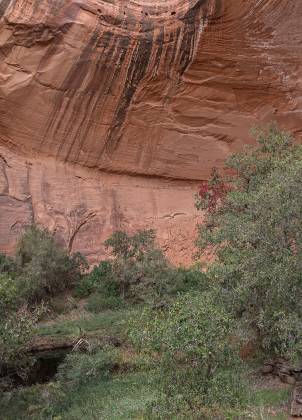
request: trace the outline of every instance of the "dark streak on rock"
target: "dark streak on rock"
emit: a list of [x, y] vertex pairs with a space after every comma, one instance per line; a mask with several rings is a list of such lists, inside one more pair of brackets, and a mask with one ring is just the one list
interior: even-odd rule
[[[62, 84], [56, 93], [54, 109], [46, 124], [42, 143], [49, 138], [55, 140], [57, 136], [64, 136], [64, 140], [55, 152], [59, 158], [69, 161], [78, 161], [81, 153], [89, 136], [89, 131], [107, 124], [108, 130], [100, 140], [95, 158], [95, 163], [97, 167], [101, 159], [112, 158], [118, 146], [123, 133], [123, 128], [127, 113], [139, 86], [145, 77], [155, 79], [162, 66], [165, 75], [178, 74], [180, 78], [192, 61], [197, 40], [202, 8], [208, 0], [199, 0], [185, 15], [180, 18], [181, 24], [176, 26], [169, 34], [168, 41], [165, 46], [165, 34], [167, 30], [163, 22], [161, 27], [151, 19], [146, 19], [143, 15], [139, 23], [129, 12], [127, 19], [121, 19], [117, 16], [110, 20], [110, 16], [101, 15], [95, 29], [80, 56], [66, 75]], [[127, 31], [127, 25], [136, 26], [137, 30], [137, 37], [130, 51], [130, 45], [134, 42], [129, 35], [117, 34], [115, 29], [120, 28]], [[121, 79], [126, 66], [126, 77], [121, 94], [116, 81]], [[113, 108], [114, 112], [108, 121], [104, 109]], [[56, 52], [56, 47], [49, 46], [47, 59]], [[80, 9], [72, 8], [73, 20]], [[102, 23], [102, 19], [106, 21], [106, 31]], [[70, 12], [67, 6], [65, 14]], [[118, 92], [111, 92], [114, 87]], [[51, 143], [47, 146], [51, 149]]]
[[7, 9], [10, 5], [10, 3], [13, 1], [11, 0], [0, 0], [0, 18], [2, 18], [4, 16]]
[[6, 160], [5, 162], [4, 158], [0, 158], [1, 160], [2, 161], [0, 166], [3, 177], [5, 181], [5, 186], [3, 186], [2, 193], [7, 194], [9, 193], [9, 184], [8, 177], [6, 171]]
[[139, 84], [146, 74], [152, 49], [152, 41], [150, 40], [139, 40], [133, 53], [131, 62], [128, 69], [126, 80], [122, 96], [115, 114], [114, 121], [110, 128], [103, 150], [109, 155], [113, 153], [119, 143], [120, 137], [120, 130], [126, 117], [127, 112]]
[[30, 208], [31, 216], [31, 223], [32, 225], [35, 224], [35, 215], [34, 211], [33, 200], [32, 195], [30, 190], [31, 176], [31, 166], [29, 165], [27, 165], [26, 177], [25, 184], [26, 194], [28, 195], [28, 199]]

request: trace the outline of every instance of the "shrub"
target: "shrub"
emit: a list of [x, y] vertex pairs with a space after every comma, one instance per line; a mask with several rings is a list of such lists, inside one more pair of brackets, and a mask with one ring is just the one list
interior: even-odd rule
[[155, 232], [152, 230], [143, 230], [131, 235], [124, 232], [115, 232], [105, 243], [106, 247], [110, 249], [113, 258], [111, 263], [110, 270], [103, 278], [103, 281], [99, 283], [98, 291], [109, 296], [105, 289], [110, 287], [112, 290], [111, 297], [115, 292], [121, 295], [123, 299], [130, 300], [133, 302], [149, 302], [155, 304], [160, 304], [176, 295], [190, 290], [196, 288], [204, 287], [206, 283], [206, 275], [200, 271], [198, 267], [190, 269], [172, 267], [166, 259], [161, 249], [158, 248], [155, 243]]
[[82, 277], [81, 281], [76, 285], [75, 292], [76, 297], [87, 297], [98, 288], [104, 288], [104, 292], [108, 295], [112, 295], [111, 289], [118, 290], [118, 285], [112, 281], [112, 265], [110, 261], [104, 261], [100, 262], [98, 266], [94, 266], [93, 270], [88, 274]]
[[207, 392], [203, 399], [203, 400], [206, 405], [213, 406], [219, 405], [223, 407], [227, 407], [229, 406], [233, 407], [246, 404], [248, 400], [248, 390], [247, 379], [243, 372], [243, 365], [237, 364], [230, 368], [217, 370], [209, 382]]
[[118, 286], [121, 295], [123, 299], [130, 298], [137, 298], [139, 294], [135, 290], [137, 285], [144, 283], [144, 292], [146, 293], [149, 281], [147, 270], [153, 262], [165, 261], [162, 252], [155, 247], [155, 232], [152, 230], [143, 230], [131, 235], [124, 232], [115, 232], [105, 243], [105, 248], [110, 249], [113, 258], [112, 267], [112, 276]]
[[87, 309], [91, 312], [96, 313], [98, 313], [104, 310], [115, 310], [120, 308], [124, 306], [124, 302], [120, 296], [108, 295], [103, 295], [102, 293], [96, 292], [89, 297], [87, 305]]
[[181, 267], [177, 268], [173, 268], [171, 274], [171, 278], [167, 282], [169, 286], [169, 294], [175, 295], [179, 293], [185, 293], [194, 290], [204, 291], [208, 289], [209, 283], [206, 273], [202, 272], [200, 267], [197, 265], [190, 268]]
[[52, 236], [45, 230], [32, 226], [27, 229], [19, 242], [16, 257], [16, 263], [10, 258], [0, 255], [0, 375], [4, 376], [15, 375], [24, 376], [33, 359], [26, 352], [24, 347], [31, 337], [35, 326], [38, 319], [45, 310], [44, 305], [38, 305], [43, 299], [53, 296], [59, 292], [75, 284], [81, 276], [82, 270], [87, 267], [86, 262], [80, 254], [68, 255], [66, 251], [58, 246]]
[[19, 267], [19, 274], [18, 278], [19, 286], [26, 298], [31, 302], [41, 301], [41, 300], [54, 295], [76, 284], [81, 277], [82, 271], [87, 268], [87, 264], [84, 258], [79, 253], [69, 256], [66, 250], [57, 245], [52, 235], [47, 230], [42, 230], [35, 226], [30, 226], [25, 232], [18, 245], [16, 257]]
[[84, 298], [89, 296], [92, 292], [94, 290], [95, 284], [93, 280], [90, 276], [89, 273], [88, 275], [84, 275], [81, 279], [76, 285], [74, 290], [73, 295], [78, 298]]
[[0, 276], [0, 319], [4, 317], [8, 312], [13, 310], [17, 308], [20, 304], [21, 298], [16, 282], [10, 275], [6, 273], [2, 273]]
[[117, 258], [131, 258], [140, 259], [149, 249], [154, 249], [155, 245], [155, 239], [156, 235], [154, 230], [150, 229], [151, 230], [141, 230], [134, 234], [130, 235], [124, 232], [120, 231], [114, 232], [110, 238], [105, 241], [105, 246], [108, 250], [109, 247], [113, 256]]
[[139, 258], [123, 258], [114, 260], [113, 265], [113, 277], [119, 287], [119, 291], [123, 299], [128, 299], [134, 302], [147, 301], [154, 300], [154, 298], [162, 296], [166, 292], [165, 279], [168, 277], [169, 267], [161, 251], [156, 249], [152, 249], [141, 253]]
[[7, 256], [1, 253], [0, 254], [0, 274], [3, 273], [7, 273], [13, 275], [15, 274], [16, 270], [16, 264], [13, 258]]
[[22, 377], [27, 374], [27, 369], [30, 365], [32, 361], [32, 358], [24, 352], [24, 346], [30, 339], [33, 333], [34, 327], [44, 308], [37, 308], [33, 311], [28, 310], [27, 306], [24, 306], [15, 311], [8, 312], [5, 317], [0, 318], [0, 375], [2, 376], [6, 373], [12, 372], [17, 374]]
[[23, 347], [30, 339], [32, 335], [34, 326], [41, 312], [40, 308], [33, 311], [29, 310], [24, 303], [24, 299], [18, 287], [17, 279], [12, 278], [10, 274], [3, 272], [0, 276], [0, 377], [4, 377], [1, 382], [8, 387], [11, 373], [21, 376], [26, 375], [27, 369], [30, 366], [32, 359], [29, 355], [24, 354]]
[[69, 353], [58, 369], [57, 378], [61, 383], [64, 388], [66, 387], [74, 390], [85, 384], [90, 382], [106, 380], [115, 367], [118, 361], [117, 350], [109, 346], [93, 354]]
[[[130, 332], [130, 337], [138, 349], [150, 355], [155, 355], [154, 363], [159, 366], [160, 373], [158, 378], [164, 398], [164, 404], [174, 410], [186, 405], [190, 406], [207, 403], [219, 403], [219, 395], [223, 393], [227, 381], [229, 397], [225, 403], [237, 404], [244, 389], [240, 377], [235, 381], [232, 373], [233, 369], [239, 370], [240, 364], [238, 349], [232, 337], [233, 331], [233, 320], [225, 310], [219, 293], [213, 290], [209, 292], [183, 294], [172, 303], [167, 310], [156, 311], [149, 309], [145, 310], [140, 320], [134, 320]], [[223, 371], [226, 379], [220, 384], [217, 375], [222, 375]]]
[[[231, 157], [226, 165], [235, 175], [229, 180], [229, 189], [219, 188], [223, 192], [215, 206], [211, 205], [207, 210], [204, 224], [200, 226], [198, 244], [202, 252], [211, 248], [215, 250], [215, 262], [209, 268], [208, 275], [214, 281], [221, 284], [233, 314], [244, 322], [244, 328], [255, 334], [266, 353], [290, 357], [298, 356], [302, 350], [301, 324], [302, 320], [301, 282], [302, 240], [301, 230], [302, 216], [301, 210], [302, 206], [302, 147], [293, 145], [292, 137], [271, 125], [267, 130], [258, 132], [258, 147]], [[209, 183], [209, 190], [200, 194], [200, 208], [207, 209], [208, 194], [211, 194], [211, 183]], [[226, 182], [216, 176], [215, 185]]]

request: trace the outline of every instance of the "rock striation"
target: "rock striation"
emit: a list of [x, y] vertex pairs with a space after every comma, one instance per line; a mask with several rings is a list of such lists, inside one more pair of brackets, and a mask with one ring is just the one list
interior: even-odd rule
[[253, 141], [248, 134], [252, 125], [274, 119], [301, 139], [302, 81], [302, 32], [300, 26], [302, 15], [302, 2], [281, 0], [0, 0], [0, 250], [12, 252], [18, 236], [26, 224], [34, 221], [49, 227], [70, 250], [80, 250], [93, 262], [105, 254], [101, 243], [115, 228], [134, 229], [150, 225], [158, 229], [160, 240], [173, 260], [189, 262], [196, 215], [193, 194], [199, 181], [208, 177], [213, 166], [221, 167], [226, 156]]

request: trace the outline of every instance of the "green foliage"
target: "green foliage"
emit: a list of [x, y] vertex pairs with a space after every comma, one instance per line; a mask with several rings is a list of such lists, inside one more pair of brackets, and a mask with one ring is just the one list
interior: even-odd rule
[[216, 253], [216, 262], [209, 267], [208, 275], [214, 281], [221, 284], [230, 308], [236, 316], [244, 322], [244, 326], [256, 335], [265, 351], [274, 354], [293, 357], [301, 353], [302, 339], [301, 331], [302, 313], [301, 293], [302, 289], [302, 238], [301, 229], [302, 215], [301, 211], [302, 205], [302, 147], [293, 145], [289, 135], [271, 126], [266, 130], [258, 132], [258, 147], [233, 156], [226, 164], [236, 175], [229, 180], [231, 188], [215, 210], [206, 214], [205, 223], [200, 227], [198, 244], [202, 252], [212, 248]]
[[116, 309], [122, 306], [123, 302], [134, 303], [148, 302], [157, 305], [161, 305], [178, 294], [197, 288], [204, 289], [207, 283], [206, 274], [202, 272], [198, 266], [189, 269], [183, 268], [176, 268], [169, 264], [162, 251], [155, 245], [155, 232], [151, 230], [143, 231], [130, 235], [124, 232], [115, 232], [105, 243], [106, 247], [111, 250], [112, 259], [100, 262], [89, 274], [85, 275], [77, 285], [75, 291], [75, 297], [89, 297], [88, 304], [88, 309], [93, 312], [97, 312], [107, 309]]
[[155, 239], [156, 235], [154, 230], [150, 229], [151, 230], [142, 230], [132, 235], [128, 235], [127, 233], [119, 231], [113, 233], [111, 237], [105, 241], [105, 247], [111, 249], [112, 255], [118, 258], [131, 258], [140, 259], [149, 249], [154, 249], [155, 243]]
[[114, 310], [122, 308], [125, 304], [124, 300], [119, 296], [109, 295], [103, 294], [99, 292], [94, 292], [96, 293], [91, 294], [89, 298], [88, 299], [87, 309], [91, 312], [95, 313], [99, 313], [105, 310]]
[[109, 376], [118, 361], [117, 349], [110, 347], [101, 350], [93, 354], [69, 353], [58, 369], [57, 379], [63, 384], [64, 388], [67, 386], [73, 390], [89, 382], [98, 381], [102, 381], [109, 378]]
[[[205, 292], [201, 294], [196, 293], [185, 294], [179, 297], [165, 310], [158, 311], [149, 308], [145, 309], [140, 320], [134, 322], [134, 326], [132, 338], [136, 338], [135, 342], [143, 346], [144, 349], [154, 351], [164, 351], [169, 358], [177, 358], [177, 352], [181, 352], [187, 360], [194, 359], [205, 371], [210, 377], [212, 370], [216, 369], [220, 359], [224, 360], [227, 356], [230, 349], [229, 342], [229, 337], [232, 330], [232, 320], [220, 303], [220, 298], [218, 294], [213, 292]], [[143, 331], [139, 326], [143, 319], [144, 325]]]
[[50, 383], [41, 385], [39, 384], [28, 387], [21, 387], [16, 389], [9, 393], [0, 394], [1, 418], [4, 420], [15, 420], [21, 418], [25, 420], [40, 420], [54, 418], [50, 415], [52, 412], [52, 407], [59, 399], [64, 397], [57, 383]]
[[104, 419], [108, 420], [127, 419], [141, 419], [145, 418], [145, 411], [147, 404], [151, 403], [155, 398], [156, 392], [156, 384], [150, 383], [148, 375], [144, 372], [125, 372], [123, 375], [115, 374], [103, 380], [101, 376], [99, 380], [90, 382], [77, 389], [68, 392], [63, 401], [53, 405], [53, 409], [48, 411], [51, 415], [45, 418], [70, 420], [83, 419], [87, 420]]
[[23, 296], [19, 291], [17, 281], [5, 272], [0, 275], [0, 376], [5, 377], [2, 381], [7, 387], [10, 383], [10, 373], [12, 372], [20, 376], [26, 375], [27, 369], [30, 366], [32, 359], [29, 355], [24, 354], [23, 349], [24, 345], [29, 341], [33, 333], [35, 324], [43, 309], [42, 306], [33, 310], [28, 309], [24, 302]]
[[19, 287], [26, 299], [31, 302], [36, 302], [58, 293], [74, 285], [80, 280], [82, 271], [87, 268], [87, 264], [85, 260], [79, 253], [69, 256], [66, 250], [57, 245], [52, 235], [47, 230], [42, 230], [35, 226], [32, 226], [27, 229], [19, 242], [16, 257], [19, 267], [20, 274], [18, 276]]
[[163, 399], [152, 408], [156, 411], [163, 405], [173, 412], [181, 408], [204, 404], [213, 404], [220, 402], [227, 404], [237, 404], [243, 396], [244, 387], [238, 373], [240, 366], [238, 348], [231, 339], [233, 331], [233, 321], [222, 304], [220, 294], [213, 290], [209, 292], [184, 294], [179, 297], [165, 310], [155, 311], [151, 309], [146, 309], [139, 320], [134, 320], [130, 332], [130, 336], [137, 348], [151, 356], [155, 354], [154, 362], [159, 368], [158, 380], [163, 394]]
[[209, 286], [209, 282], [206, 273], [202, 272], [200, 267], [197, 265], [189, 268], [181, 267], [176, 268], [172, 266], [166, 273], [163, 280], [163, 284], [165, 287], [164, 292], [169, 295], [176, 296], [180, 293], [185, 293], [189, 292], [193, 290], [199, 291], [203, 291], [207, 290]]
[[167, 264], [162, 252], [155, 245], [155, 232], [152, 230], [139, 231], [132, 235], [122, 232], [115, 232], [105, 243], [105, 247], [111, 250], [112, 258], [111, 278], [115, 281], [118, 286], [119, 292], [123, 299], [141, 299], [142, 295], [139, 290], [143, 288], [144, 295], [148, 294], [149, 289], [153, 287], [156, 272], [166, 268]]
[[79, 337], [79, 329], [83, 332], [95, 332], [93, 335], [108, 336], [115, 336], [123, 340], [126, 338], [128, 328], [130, 320], [134, 317], [139, 317], [142, 309], [137, 305], [135, 308], [131, 307], [123, 308], [117, 311], [107, 310], [97, 314], [92, 314], [87, 317], [80, 313], [77, 319], [73, 320], [62, 320], [53, 325], [41, 326], [38, 325], [36, 333], [40, 336], [47, 336], [58, 337], [69, 336], [77, 338]]
[[[104, 275], [98, 277], [103, 280], [98, 282], [97, 290], [105, 296], [112, 297], [118, 294], [124, 299], [133, 302], [147, 302], [158, 305], [164, 304], [168, 300], [179, 293], [185, 292], [193, 288], [204, 287], [206, 283], [206, 276], [197, 266], [191, 269], [179, 268], [175, 268], [168, 263], [161, 249], [158, 248], [155, 243], [155, 232], [152, 230], [143, 230], [131, 235], [124, 232], [116, 232], [105, 243], [107, 248], [111, 249], [112, 256], [113, 258], [110, 263], [110, 267]], [[109, 289], [112, 291], [108, 294]]]
[[19, 310], [7, 313], [6, 317], [2, 317], [0, 320], [0, 376], [7, 374], [11, 371], [16, 373], [21, 377], [27, 374], [27, 369], [30, 365], [32, 361], [31, 357], [24, 353], [24, 346], [30, 339], [33, 333], [34, 327], [41, 313], [42, 309], [38, 308], [34, 311], [29, 311], [27, 307], [21, 307]]
[[89, 296], [87, 307], [89, 311], [96, 313], [109, 309], [117, 309], [123, 306], [124, 302], [120, 295], [120, 291], [119, 284], [116, 280], [113, 270], [113, 263], [109, 261], [103, 261], [97, 266], [95, 266], [91, 272], [83, 278], [76, 288], [75, 294], [79, 297]]
[[0, 319], [6, 316], [8, 312], [12, 310], [17, 308], [20, 302], [20, 295], [15, 281], [10, 275], [6, 273], [2, 273], [0, 276]]
[[0, 274], [3, 273], [5, 273], [13, 275], [16, 271], [16, 264], [13, 258], [7, 256], [1, 253], [0, 254]]
[[94, 266], [93, 270], [88, 274], [82, 277], [82, 278], [75, 288], [75, 297], [87, 297], [93, 292], [97, 289], [104, 289], [105, 294], [108, 296], [112, 296], [118, 293], [118, 284], [112, 281], [112, 262], [104, 260], [100, 262], [98, 266]]
[[27, 367], [31, 364], [32, 359], [25, 351], [25, 345], [31, 339], [37, 321], [45, 309], [41, 301], [48, 298], [73, 285], [80, 279], [82, 270], [86, 267], [86, 263], [79, 253], [69, 256], [67, 252], [56, 244], [54, 239], [46, 230], [42, 230], [35, 226], [30, 226], [25, 232], [19, 242], [15, 260], [4, 256], [0, 255], [0, 370], [8, 379], [10, 374], [25, 375]]

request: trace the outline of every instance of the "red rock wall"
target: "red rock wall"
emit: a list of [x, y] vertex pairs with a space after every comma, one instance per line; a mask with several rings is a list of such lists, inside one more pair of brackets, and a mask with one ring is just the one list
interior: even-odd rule
[[149, 225], [158, 229], [160, 239], [173, 259], [187, 262], [190, 254], [196, 214], [192, 197], [198, 181], [207, 178], [212, 166], [221, 166], [228, 155], [252, 141], [248, 134], [252, 125], [275, 119], [300, 138], [302, 63], [302, 2], [293, 0], [0, 0], [0, 138], [2, 171], [0, 175], [0, 250], [11, 251], [25, 224], [36, 221], [56, 231], [61, 241], [73, 250], [82, 250], [93, 262], [103, 253], [101, 243], [115, 228], [132, 229]]

